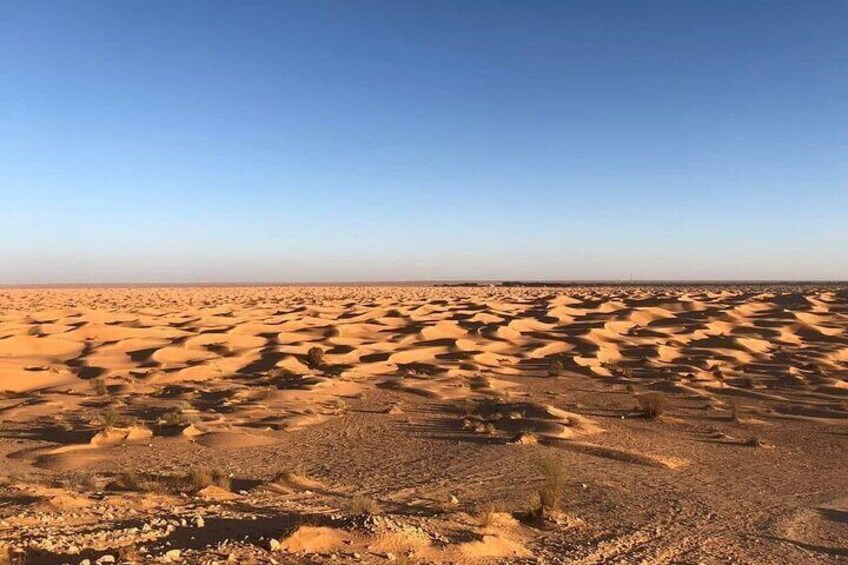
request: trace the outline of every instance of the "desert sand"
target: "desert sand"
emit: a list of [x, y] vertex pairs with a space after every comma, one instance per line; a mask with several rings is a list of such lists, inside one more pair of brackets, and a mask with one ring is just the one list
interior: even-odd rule
[[[638, 287], [274, 287], [0, 288], [0, 563], [387, 563], [837, 563], [848, 557], [848, 288], [839, 285]], [[552, 487], [562, 498], [546, 504]]]

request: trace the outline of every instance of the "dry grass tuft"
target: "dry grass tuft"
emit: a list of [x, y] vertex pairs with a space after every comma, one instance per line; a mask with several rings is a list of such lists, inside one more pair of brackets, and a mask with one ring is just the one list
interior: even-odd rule
[[538, 459], [536, 465], [543, 479], [542, 483], [537, 491], [535, 503], [534, 513], [538, 515], [543, 515], [547, 513], [554, 513], [559, 511], [564, 497], [567, 484], [567, 476], [565, 468], [561, 460], [551, 456]]
[[486, 528], [492, 526], [494, 523], [495, 515], [500, 511], [497, 506], [491, 503], [488, 503], [481, 506], [476, 515], [476, 519], [480, 527]]
[[115, 427], [120, 423], [121, 419], [120, 413], [117, 409], [113, 407], [109, 407], [100, 414], [100, 419], [105, 429], [109, 430]]
[[642, 415], [650, 419], [657, 419], [663, 414], [668, 404], [667, 396], [660, 392], [648, 392], [637, 395], [636, 397]]
[[99, 396], [107, 396], [109, 393], [108, 389], [103, 378], [97, 377], [90, 381], [90, 385], [94, 393]]
[[373, 498], [362, 495], [356, 495], [349, 500], [346, 506], [347, 512], [354, 515], [377, 515], [381, 513], [382, 509], [378, 503]]

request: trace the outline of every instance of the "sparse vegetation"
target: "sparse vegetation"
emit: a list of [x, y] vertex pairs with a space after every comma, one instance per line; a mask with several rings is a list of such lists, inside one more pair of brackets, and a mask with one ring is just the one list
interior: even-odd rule
[[355, 495], [347, 503], [346, 509], [350, 514], [357, 515], [376, 515], [382, 512], [380, 505], [372, 498], [364, 495]]
[[464, 416], [473, 416], [477, 414], [479, 410], [479, 404], [476, 400], [469, 398], [464, 398], [460, 406], [461, 412]]
[[198, 419], [193, 415], [188, 414], [184, 411], [191, 406], [186, 404], [184, 405], [174, 406], [167, 412], [163, 414], [162, 419], [166, 426], [180, 426], [195, 423]]
[[84, 471], [72, 471], [65, 476], [62, 482], [70, 488], [85, 492], [90, 491], [94, 491], [97, 487], [95, 479], [93, 475]]
[[212, 469], [205, 467], [195, 467], [190, 469], [186, 478], [186, 482], [191, 491], [198, 491], [209, 486], [215, 486], [229, 491], [231, 487], [231, 482], [228, 476], [218, 469]]
[[100, 414], [100, 420], [107, 431], [117, 426], [121, 422], [121, 417], [119, 411], [114, 407], [109, 407]]
[[657, 419], [663, 414], [666, 409], [668, 403], [666, 395], [661, 392], [654, 391], [639, 394], [636, 397], [641, 412], [644, 417], [651, 419]]
[[537, 492], [538, 502], [537, 512], [540, 514], [559, 512], [564, 497], [567, 484], [567, 477], [565, 468], [562, 461], [552, 456], [548, 456], [538, 460], [536, 464], [539, 471], [543, 479], [543, 481]]
[[555, 359], [551, 359], [548, 365], [548, 372], [549, 376], [561, 376], [563, 369], [563, 364], [561, 360], [557, 358], [553, 358]]
[[108, 396], [109, 392], [104, 379], [100, 377], [95, 378], [90, 380], [90, 385], [94, 393], [99, 396]]
[[476, 519], [480, 527], [489, 527], [493, 525], [495, 516], [498, 511], [497, 506], [491, 503], [487, 503], [481, 506], [476, 515]]
[[162, 490], [163, 486], [156, 479], [145, 476], [133, 471], [129, 471], [118, 476], [112, 485], [115, 489], [136, 492], [150, 492]]
[[317, 368], [323, 366], [324, 360], [324, 350], [316, 346], [309, 349], [307, 353], [307, 361], [310, 367]]

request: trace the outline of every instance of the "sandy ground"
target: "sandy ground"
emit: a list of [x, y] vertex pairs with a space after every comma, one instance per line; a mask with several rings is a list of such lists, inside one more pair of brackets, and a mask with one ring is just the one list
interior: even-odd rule
[[[0, 563], [170, 562], [205, 563], [835, 563], [848, 561], [848, 289], [837, 286], [546, 288], [318, 287], [0, 289]], [[534, 497], [544, 483], [543, 460], [564, 470], [566, 476], [560, 508], [533, 513]], [[658, 419], [648, 418], [640, 407], [657, 392], [668, 402]]]

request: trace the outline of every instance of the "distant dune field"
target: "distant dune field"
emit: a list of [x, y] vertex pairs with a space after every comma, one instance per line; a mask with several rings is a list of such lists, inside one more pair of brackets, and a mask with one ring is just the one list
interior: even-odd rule
[[[0, 550], [26, 552], [29, 563], [95, 562], [106, 554], [127, 562], [381, 563], [391, 560], [426, 563], [836, 563], [848, 556], [848, 289], [839, 285], [750, 285], [741, 286], [453, 287], [411, 286], [48, 288], [0, 288], [0, 452], [4, 461], [0, 494]], [[552, 488], [562, 489], [562, 501], [545, 503]]]

